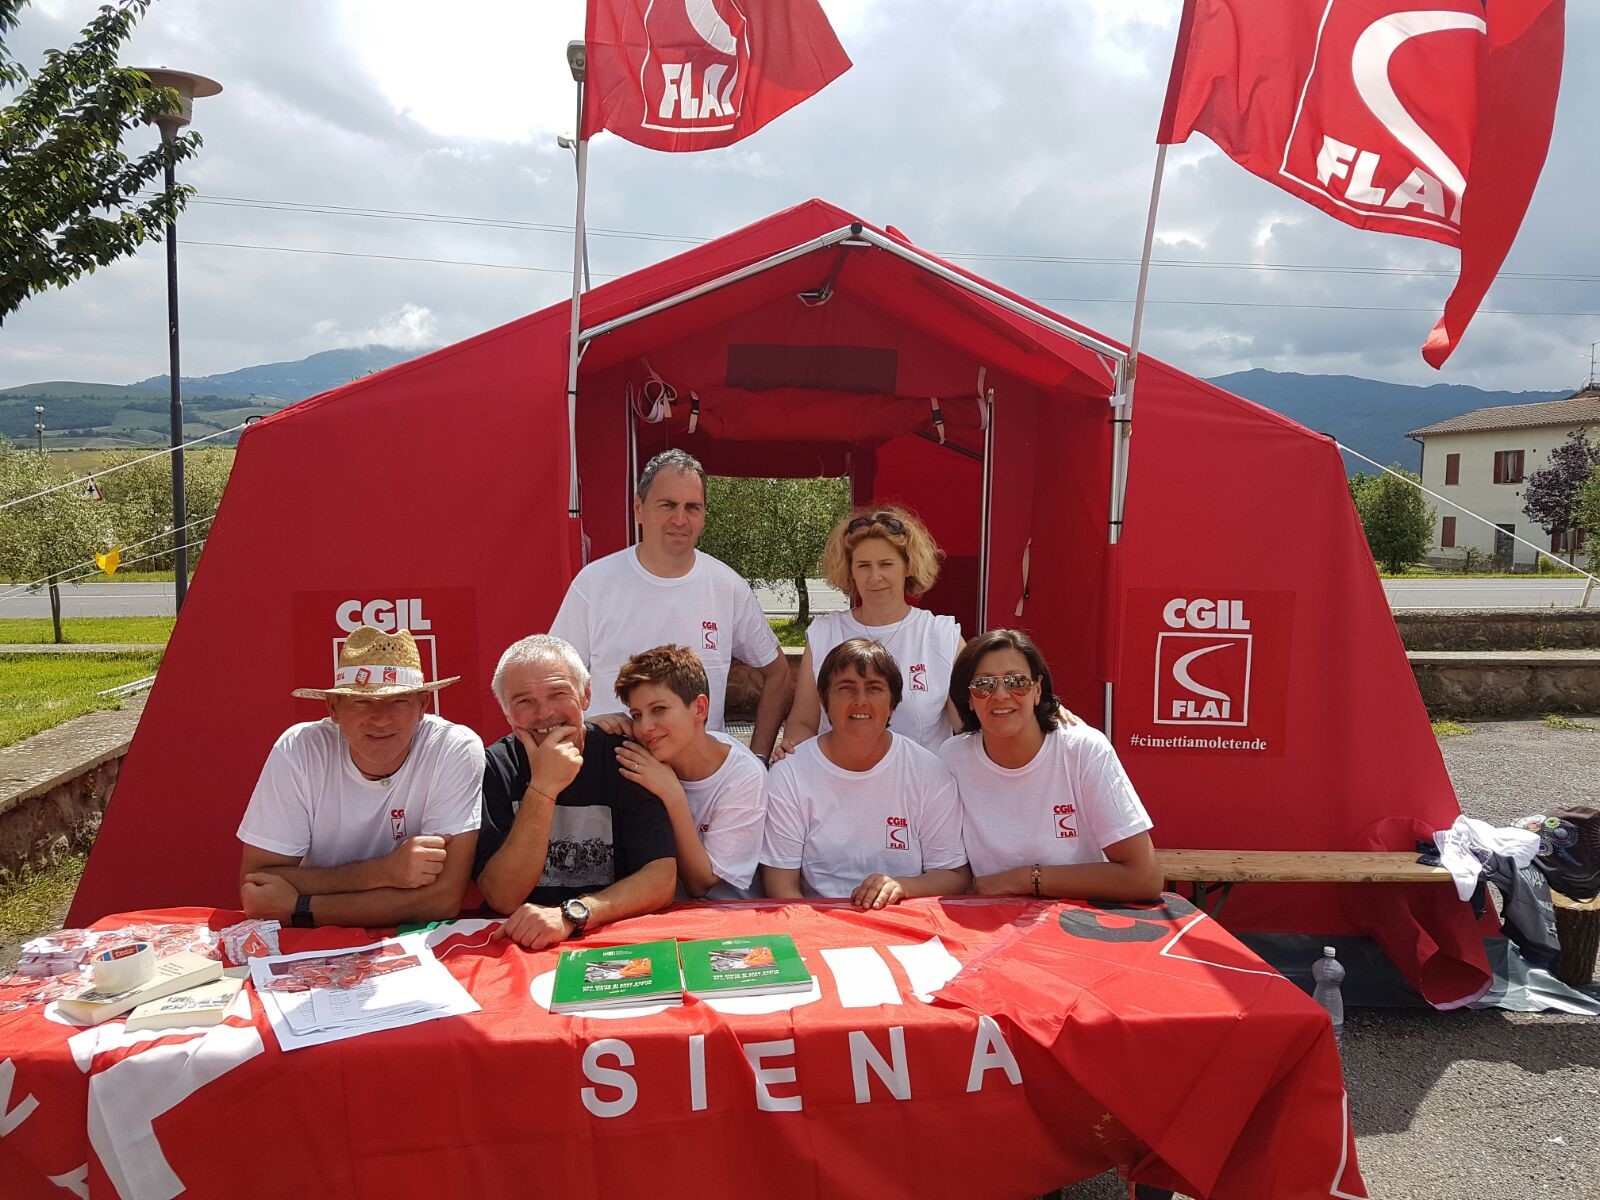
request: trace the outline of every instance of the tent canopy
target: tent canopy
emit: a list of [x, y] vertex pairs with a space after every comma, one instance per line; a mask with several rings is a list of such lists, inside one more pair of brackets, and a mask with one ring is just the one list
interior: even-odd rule
[[[586, 293], [575, 434], [582, 499], [581, 530], [569, 522], [566, 369], [571, 311], [565, 303], [297, 404], [247, 430], [203, 558], [73, 907], [76, 924], [115, 910], [237, 901], [237, 822], [272, 741], [288, 724], [322, 715], [289, 689], [326, 680], [340, 641], [358, 619], [410, 625], [431, 673], [464, 677], [438, 696], [438, 711], [492, 739], [506, 730], [487, 683], [506, 644], [547, 627], [580, 560], [627, 546], [636, 466], [667, 444], [690, 450], [714, 473], [751, 476], [848, 475], [859, 501], [899, 500], [919, 511], [948, 555], [939, 585], [923, 602], [960, 620], [964, 630], [1022, 624], [1041, 642], [1065, 703], [1101, 725], [1106, 682], [1114, 684], [1113, 742], [1154, 818], [1159, 845], [1243, 849], [1407, 849], [1413, 832], [1447, 827], [1459, 811], [1351, 503], [1333, 441], [1148, 357], [1139, 364], [1124, 536], [1111, 546], [1112, 394], [1121, 378], [1123, 347], [821, 201], [810, 201]], [[1452, 1002], [1485, 984], [1484, 959], [1465, 908], [1425, 887], [1259, 888], [1230, 900], [1229, 923], [1241, 928], [1374, 934], [1429, 999]], [[677, 395], [670, 414], [655, 405], [666, 387]]]

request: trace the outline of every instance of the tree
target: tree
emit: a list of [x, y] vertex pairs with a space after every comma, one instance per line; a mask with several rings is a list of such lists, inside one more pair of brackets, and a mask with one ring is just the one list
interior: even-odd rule
[[1589, 443], [1586, 429], [1571, 430], [1566, 440], [1553, 450], [1546, 465], [1528, 476], [1523, 495], [1525, 514], [1541, 526], [1547, 534], [1559, 536], [1559, 544], [1566, 545], [1569, 563], [1575, 560], [1575, 545], [1578, 523], [1579, 492], [1600, 462], [1600, 444]]
[[1589, 569], [1591, 573], [1600, 574], [1600, 465], [1595, 465], [1578, 492], [1577, 509], [1577, 525], [1584, 533], [1588, 550]]
[[847, 479], [771, 479], [712, 477], [708, 488], [706, 525], [699, 548], [723, 561], [748, 580], [770, 586], [787, 587], [796, 592], [799, 624], [808, 625], [811, 617], [805, 580], [816, 573], [829, 532], [850, 510], [850, 487]]
[[[164, 454], [100, 477], [99, 482], [105, 494], [117, 540], [133, 548], [141, 570], [172, 569], [172, 541], [161, 538], [172, 526], [171, 455]], [[230, 473], [235, 453], [231, 448], [217, 447], [187, 451], [185, 455], [185, 495], [187, 538], [191, 545], [190, 566], [193, 570], [198, 554], [192, 545], [208, 536], [209, 524], [195, 524], [214, 516]], [[140, 458], [150, 451], [140, 450], [106, 456], [101, 470]]]
[[174, 88], [153, 88], [146, 74], [117, 64], [118, 52], [151, 0], [128, 0], [101, 8], [70, 47], [46, 52], [44, 63], [32, 75], [13, 59], [4, 43], [27, 0], [0, 0], [0, 88], [18, 90], [0, 112], [0, 263], [0, 323], [34, 293], [66, 285], [78, 277], [133, 253], [146, 240], [159, 240], [165, 224], [182, 210], [193, 188], [163, 186], [165, 166], [192, 157], [201, 145], [197, 133], [184, 133], [132, 159], [120, 149], [124, 136], [157, 116], [180, 111], [181, 102]]
[[1394, 574], [1402, 573], [1406, 567], [1424, 557], [1433, 544], [1436, 511], [1427, 505], [1425, 495], [1417, 485], [1421, 480], [1413, 473], [1400, 471], [1398, 465], [1394, 468], [1403, 478], [1387, 473], [1369, 476], [1359, 472], [1349, 480], [1350, 491], [1374, 558], [1384, 570]]
[[[104, 503], [87, 498], [74, 486], [0, 510], [0, 577], [31, 584], [33, 592], [48, 584], [56, 644], [63, 642], [59, 583], [62, 577], [76, 575], [85, 564], [92, 565], [95, 553], [107, 549], [110, 524]], [[19, 449], [0, 437], [0, 504], [33, 495], [60, 482], [51, 472], [48, 456], [32, 449]]]

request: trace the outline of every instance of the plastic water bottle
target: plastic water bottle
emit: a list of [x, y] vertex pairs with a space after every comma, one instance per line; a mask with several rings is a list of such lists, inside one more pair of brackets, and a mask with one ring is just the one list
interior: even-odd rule
[[1345, 968], [1337, 961], [1335, 947], [1324, 946], [1323, 956], [1313, 963], [1311, 971], [1314, 982], [1313, 997], [1328, 1014], [1333, 1026], [1336, 1042], [1342, 1045], [1342, 1031], [1344, 1011], [1340, 984], [1345, 976]]

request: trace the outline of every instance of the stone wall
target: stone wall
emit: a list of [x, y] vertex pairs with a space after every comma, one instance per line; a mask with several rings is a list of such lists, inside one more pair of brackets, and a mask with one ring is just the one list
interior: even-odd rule
[[122, 752], [36, 794], [15, 798], [0, 810], [0, 886], [8, 884], [26, 868], [42, 868], [66, 852], [86, 848], [93, 842], [122, 765]]
[[1407, 649], [1418, 651], [1447, 650], [1577, 649], [1600, 648], [1600, 607], [1586, 609], [1570, 608], [1534, 608], [1479, 610], [1419, 609], [1395, 611], [1394, 620]]

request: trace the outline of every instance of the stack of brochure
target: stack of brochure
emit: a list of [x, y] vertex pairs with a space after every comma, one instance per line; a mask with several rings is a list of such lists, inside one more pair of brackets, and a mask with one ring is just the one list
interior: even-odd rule
[[563, 1013], [648, 1004], [682, 1004], [682, 989], [676, 941], [667, 939], [658, 941], [592, 949], [563, 951], [559, 959], [550, 1007], [552, 1012]]
[[251, 958], [251, 976], [280, 1046], [285, 1051], [438, 1018], [480, 1011], [480, 1007], [454, 977], [439, 963], [425, 944], [425, 935], [415, 935], [351, 949]]
[[681, 1004], [684, 993], [700, 997], [757, 995], [810, 990], [813, 980], [790, 935], [772, 934], [682, 942], [667, 940], [561, 952], [550, 1007], [554, 1013], [572, 1013], [653, 1004]]
[[776, 994], [811, 990], [812, 977], [789, 935], [755, 935], [742, 937], [690, 941], [679, 944], [685, 993], [699, 997]]

